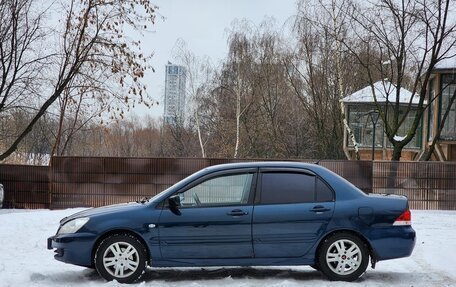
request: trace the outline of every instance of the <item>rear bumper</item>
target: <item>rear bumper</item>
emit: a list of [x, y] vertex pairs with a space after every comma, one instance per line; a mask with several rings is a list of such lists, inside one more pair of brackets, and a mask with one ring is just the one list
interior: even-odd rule
[[92, 234], [86, 233], [77, 233], [73, 234], [65, 234], [53, 236], [47, 239], [47, 249], [55, 249], [54, 259], [67, 263], [83, 266], [90, 267], [93, 265], [92, 258], [92, 248], [95, 242], [96, 236]]
[[394, 226], [387, 228], [377, 229], [370, 234], [370, 238], [371, 244], [373, 249], [376, 254], [376, 258], [378, 261], [398, 258], [407, 257], [411, 255], [415, 245], [416, 233], [411, 226]]

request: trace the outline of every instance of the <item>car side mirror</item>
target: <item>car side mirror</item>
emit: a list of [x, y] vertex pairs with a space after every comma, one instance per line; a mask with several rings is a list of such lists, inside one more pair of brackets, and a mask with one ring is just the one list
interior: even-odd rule
[[168, 198], [168, 204], [170, 211], [177, 215], [181, 215], [179, 208], [181, 206], [180, 195], [175, 195]]

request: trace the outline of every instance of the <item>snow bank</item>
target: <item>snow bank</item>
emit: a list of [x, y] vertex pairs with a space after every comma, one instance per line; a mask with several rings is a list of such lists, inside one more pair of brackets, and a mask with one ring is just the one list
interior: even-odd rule
[[[103, 281], [94, 270], [62, 263], [53, 259], [53, 252], [46, 249], [46, 238], [55, 233], [60, 219], [82, 209], [61, 210], [63, 211], [34, 210], [0, 210], [0, 286], [120, 286], [121, 284]], [[456, 286], [456, 261], [453, 257], [456, 253], [456, 211], [412, 211], [413, 225], [417, 233], [417, 242], [414, 253], [408, 258], [379, 262], [375, 270], [369, 268], [366, 274], [360, 280], [360, 286]], [[235, 286], [239, 287], [254, 286], [288, 287], [301, 286], [324, 286], [337, 287], [354, 285], [348, 283], [327, 281], [321, 274], [308, 267], [285, 267], [271, 268], [260, 267], [256, 268], [212, 268], [148, 269], [142, 281], [135, 286], [174, 286], [178, 287]]]

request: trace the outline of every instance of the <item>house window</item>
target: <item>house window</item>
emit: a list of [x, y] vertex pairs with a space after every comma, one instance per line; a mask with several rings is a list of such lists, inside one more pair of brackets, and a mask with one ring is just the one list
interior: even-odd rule
[[[373, 125], [371, 119], [367, 113], [375, 108], [372, 106], [349, 106], [349, 125], [354, 135], [359, 147], [372, 147], [373, 133]], [[375, 147], [382, 147], [383, 139], [383, 126], [380, 118], [376, 124], [375, 139]], [[353, 142], [348, 138], [348, 146], [353, 146]]]
[[[409, 131], [412, 126], [415, 119], [417, 113], [416, 109], [411, 109], [405, 117], [404, 121], [397, 131], [397, 135], [401, 136], [405, 136]], [[404, 147], [412, 149], [421, 148], [422, 144], [422, 120], [419, 122], [414, 138]], [[409, 108], [405, 107], [401, 107], [399, 111], [399, 118], [402, 118]], [[389, 113], [389, 119], [392, 123], [393, 119], [393, 113], [392, 108]], [[388, 142], [388, 147], [392, 147], [392, 144]]]
[[[372, 148], [373, 132], [373, 127], [372, 122], [368, 114], [368, 112], [374, 109], [374, 106], [366, 105], [361, 106], [349, 106], [349, 116], [348, 121], [359, 147], [368, 148]], [[407, 114], [407, 115], [397, 132], [397, 136], [405, 136], [413, 124], [417, 110], [413, 108]], [[422, 123], [420, 122], [416, 132], [415, 137], [404, 147], [412, 149], [420, 148], [422, 143]], [[383, 124], [381, 119], [379, 119], [376, 126], [375, 137], [375, 147], [383, 147], [384, 133]], [[394, 115], [393, 108], [389, 107], [388, 110], [388, 118], [390, 123], [392, 123]], [[399, 109], [399, 117], [403, 118], [408, 109], [405, 105]], [[348, 138], [348, 146], [353, 147], [353, 142]], [[392, 149], [392, 144], [387, 140], [387, 147]]]
[[434, 136], [434, 128], [433, 130], [434, 121], [433, 116], [434, 118], [434, 106], [435, 98], [434, 100], [435, 94], [434, 79], [433, 79], [429, 81], [428, 95], [429, 109], [428, 116], [429, 114], [428, 121], [428, 141], [432, 141]]
[[[440, 114], [440, 122], [444, 115], [449, 105], [451, 99], [454, 95], [456, 91], [456, 74], [443, 74], [441, 77], [441, 89]], [[441, 132], [441, 139], [446, 140], [456, 140], [456, 100], [451, 106], [449, 113], [444, 126]]]

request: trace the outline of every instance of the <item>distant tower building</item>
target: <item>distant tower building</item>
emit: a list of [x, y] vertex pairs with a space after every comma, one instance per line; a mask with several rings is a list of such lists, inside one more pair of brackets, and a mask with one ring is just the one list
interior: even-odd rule
[[184, 118], [184, 114], [186, 87], [186, 70], [183, 66], [175, 65], [169, 62], [166, 66], [165, 90], [164, 105], [164, 122], [169, 124], [173, 124], [177, 122], [183, 122]]

